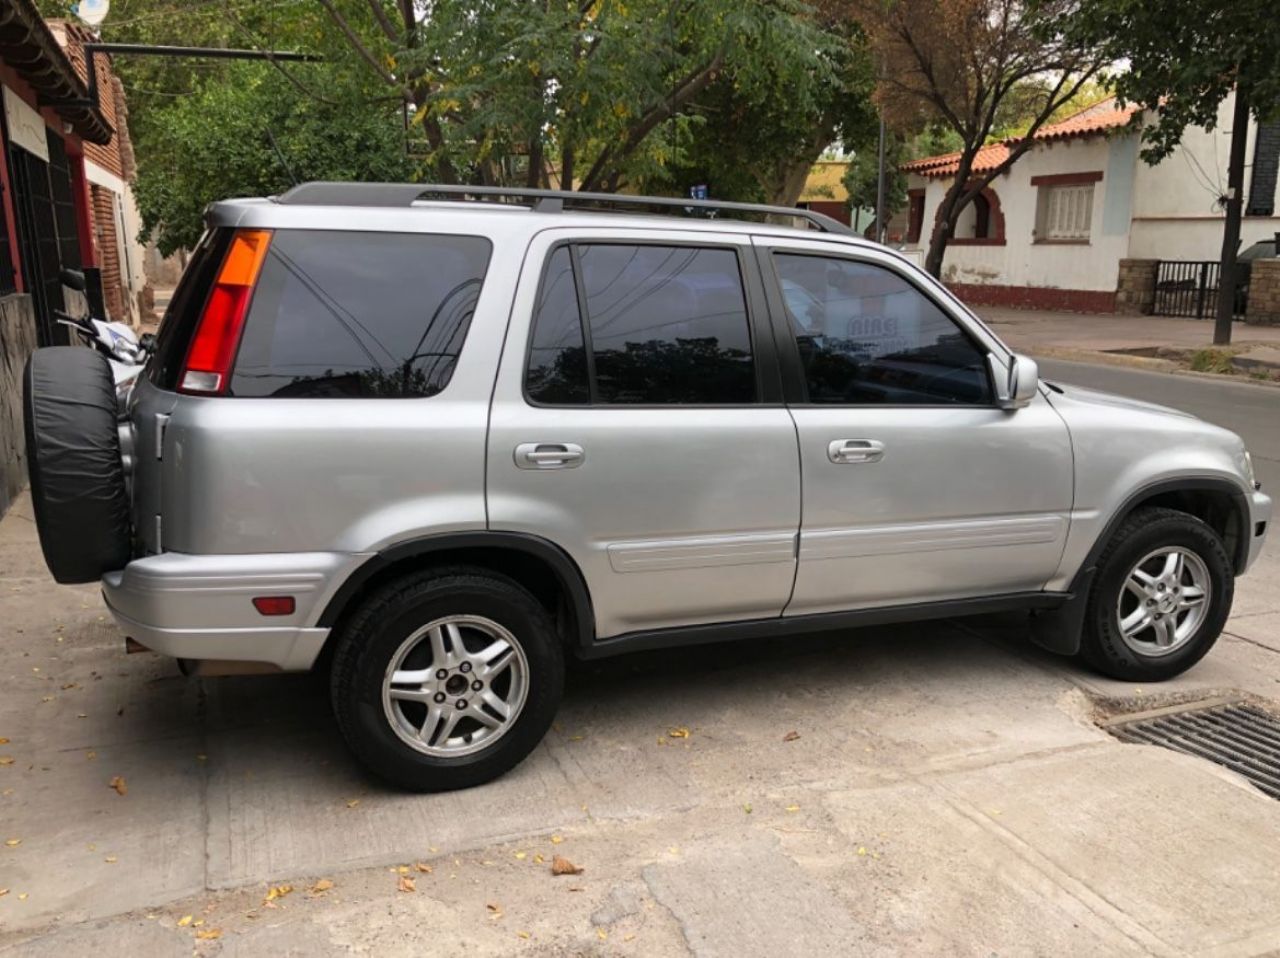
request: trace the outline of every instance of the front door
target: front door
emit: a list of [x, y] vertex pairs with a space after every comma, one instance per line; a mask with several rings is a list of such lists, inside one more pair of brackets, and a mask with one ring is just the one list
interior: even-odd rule
[[1023, 410], [997, 409], [987, 358], [990, 351], [1005, 352], [986, 332], [896, 258], [877, 251], [855, 251], [819, 242], [756, 240], [784, 360], [789, 398], [799, 437], [803, 480], [803, 514], [797, 582], [787, 615], [1040, 590], [1057, 567], [1066, 538], [1073, 493], [1071, 444], [1064, 423], [1041, 395]]
[[635, 230], [631, 237], [614, 230], [546, 231], [533, 241], [520, 284], [493, 401], [488, 446], [487, 498], [490, 529], [530, 533], [553, 541], [578, 564], [590, 589], [598, 638], [666, 627], [780, 615], [792, 589], [800, 511], [800, 480], [794, 427], [780, 394], [766, 314], [749, 237]]

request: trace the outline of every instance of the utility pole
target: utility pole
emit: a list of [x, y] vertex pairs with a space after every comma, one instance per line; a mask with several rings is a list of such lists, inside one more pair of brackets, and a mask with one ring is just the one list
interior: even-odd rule
[[1233, 115], [1228, 172], [1228, 186], [1225, 209], [1225, 218], [1219, 277], [1217, 306], [1213, 340], [1214, 345], [1228, 345], [1231, 341], [1236, 289], [1237, 255], [1240, 239], [1245, 158], [1250, 112], [1247, 90], [1237, 81]]
[[886, 232], [884, 221], [885, 203], [885, 168], [886, 132], [883, 108], [880, 112], [879, 129], [878, 164], [875, 220], [876, 242], [884, 243]]

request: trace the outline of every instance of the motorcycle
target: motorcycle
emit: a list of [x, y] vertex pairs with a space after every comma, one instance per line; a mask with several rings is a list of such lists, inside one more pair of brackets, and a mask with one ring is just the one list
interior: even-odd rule
[[[127, 324], [95, 318], [91, 315], [75, 316], [60, 310], [54, 310], [57, 321], [75, 331], [85, 345], [95, 349], [106, 357], [110, 365], [118, 397], [126, 395], [140, 373], [154, 343], [154, 336], [145, 333], [140, 339]], [[87, 289], [84, 274], [76, 270], [65, 269], [60, 274], [61, 283], [71, 289], [82, 293]]]

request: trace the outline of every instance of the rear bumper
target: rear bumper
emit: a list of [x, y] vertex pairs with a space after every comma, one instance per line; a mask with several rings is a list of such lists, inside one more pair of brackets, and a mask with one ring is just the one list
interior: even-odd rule
[[1245, 570], [1249, 568], [1261, 553], [1271, 523], [1273, 504], [1271, 498], [1260, 491], [1254, 491], [1250, 496], [1249, 507], [1250, 517], [1248, 547]]
[[[121, 571], [107, 574], [102, 581], [104, 599], [124, 633], [152, 651], [183, 659], [264, 663], [287, 671], [310, 669], [326, 640], [330, 629], [314, 626], [331, 594], [367, 556], [332, 553], [297, 553], [202, 556], [167, 553], [135, 560]], [[295, 612], [287, 616], [262, 616], [252, 604], [254, 596], [294, 596]]]

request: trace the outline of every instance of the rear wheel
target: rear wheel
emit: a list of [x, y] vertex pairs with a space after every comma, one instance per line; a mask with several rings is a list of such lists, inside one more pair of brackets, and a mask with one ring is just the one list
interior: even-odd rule
[[1158, 681], [1176, 676], [1198, 662], [1215, 643], [1229, 616], [1234, 588], [1234, 571], [1220, 537], [1209, 525], [1188, 514], [1165, 508], [1142, 508], [1125, 520], [1101, 556], [1089, 600], [1080, 656], [1096, 669], [1114, 678], [1139, 681]]
[[389, 584], [370, 597], [342, 627], [337, 639], [331, 678], [333, 706], [341, 728], [355, 755], [375, 773], [407, 789], [437, 791], [468, 787], [491, 780], [518, 764], [540, 741], [553, 718], [562, 693], [564, 669], [562, 648], [549, 615], [537, 600], [512, 580], [482, 570], [452, 569], [413, 574]]

